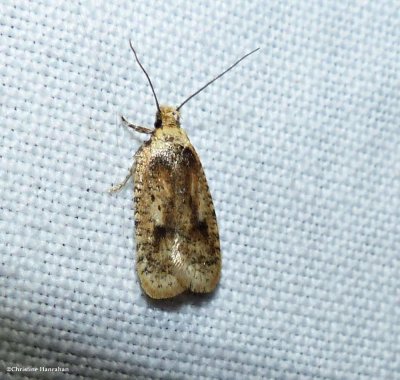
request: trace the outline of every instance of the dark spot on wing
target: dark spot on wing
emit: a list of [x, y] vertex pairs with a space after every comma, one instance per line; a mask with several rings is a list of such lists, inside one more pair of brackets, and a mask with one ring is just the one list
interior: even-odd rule
[[188, 167], [193, 167], [196, 163], [197, 161], [195, 156], [193, 152], [190, 148], [186, 147], [187, 148], [184, 148], [181, 154], [183, 164]]
[[165, 227], [163, 226], [155, 226], [154, 231], [154, 236], [156, 241], [159, 241], [165, 238], [167, 231]]
[[208, 236], [208, 226], [206, 221], [198, 221], [197, 226], [197, 230], [204, 236]]

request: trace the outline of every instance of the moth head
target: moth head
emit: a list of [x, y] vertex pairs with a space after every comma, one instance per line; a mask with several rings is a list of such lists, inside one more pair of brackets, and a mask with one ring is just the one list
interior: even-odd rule
[[168, 106], [160, 106], [160, 107], [156, 114], [155, 128], [170, 127], [180, 128], [180, 113], [177, 109], [176, 107]]
[[183, 101], [178, 107], [164, 106], [160, 106], [155, 92], [154, 87], [148, 74], [139, 60], [136, 52], [130, 39], [130, 46], [135, 56], [137, 62], [147, 78], [150, 86], [153, 93], [157, 109], [155, 125], [155, 129], [166, 127], [180, 128], [180, 111], [181, 107], [187, 103], [191, 99], [201, 92], [215, 81], [221, 77], [228, 72], [237, 65], [245, 58], [259, 50], [258, 48], [243, 56], [227, 69], [221, 73]]

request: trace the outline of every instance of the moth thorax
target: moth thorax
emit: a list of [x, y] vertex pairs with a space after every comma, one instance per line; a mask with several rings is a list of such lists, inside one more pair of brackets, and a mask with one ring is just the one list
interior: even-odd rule
[[155, 128], [168, 127], [172, 127], [179, 128], [180, 126], [180, 112], [175, 108], [177, 107], [167, 106], [160, 106], [159, 112], [158, 110], [156, 114]]

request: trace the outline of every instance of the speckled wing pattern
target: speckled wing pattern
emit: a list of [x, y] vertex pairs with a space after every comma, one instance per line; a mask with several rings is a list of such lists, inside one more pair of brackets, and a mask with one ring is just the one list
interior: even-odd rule
[[187, 290], [200, 293], [212, 292], [219, 280], [221, 268], [221, 256], [217, 221], [212, 200], [202, 166], [197, 154], [182, 129], [177, 135], [153, 135], [136, 154], [136, 165], [132, 170], [135, 184], [134, 193], [137, 254], [137, 271], [143, 289], [151, 298], [168, 298]]

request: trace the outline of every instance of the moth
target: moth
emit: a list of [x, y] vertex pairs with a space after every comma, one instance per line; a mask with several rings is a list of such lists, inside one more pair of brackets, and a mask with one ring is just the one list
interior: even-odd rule
[[221, 257], [218, 227], [212, 199], [204, 172], [199, 158], [186, 133], [180, 126], [180, 111], [183, 105], [259, 48], [245, 55], [227, 69], [190, 96], [178, 106], [160, 106], [152, 83], [149, 76], [139, 60], [131, 41], [130, 46], [138, 64], [146, 76], [154, 96], [157, 109], [154, 129], [138, 126], [121, 117], [124, 124], [136, 131], [150, 135], [150, 139], [142, 144], [134, 156], [134, 162], [127, 176], [122, 182], [111, 188], [110, 193], [120, 190], [132, 176], [134, 183], [134, 200], [136, 247], [136, 267], [142, 288], [150, 298], [161, 299], [173, 297], [187, 290], [197, 293], [205, 293], [212, 292], [218, 283], [221, 272]]

